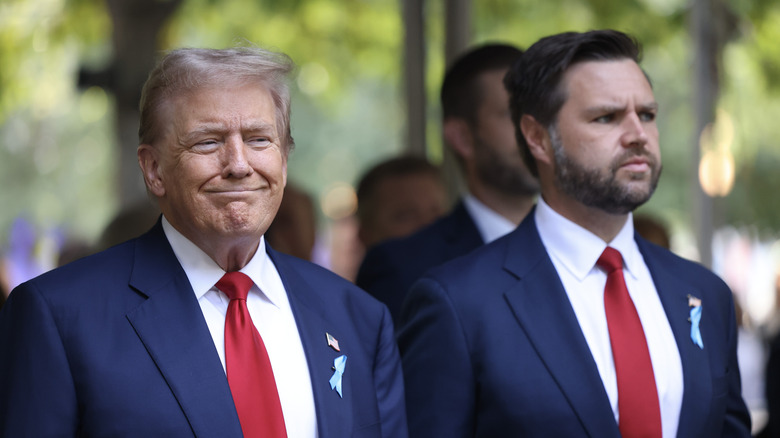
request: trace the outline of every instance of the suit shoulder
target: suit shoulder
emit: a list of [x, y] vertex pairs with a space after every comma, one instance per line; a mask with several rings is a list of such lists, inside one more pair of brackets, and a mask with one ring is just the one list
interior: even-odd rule
[[89, 256], [88, 256], [52, 270], [19, 285], [13, 290], [7, 304], [16, 302], [20, 307], [45, 305], [59, 319], [73, 321], [80, 319], [84, 308], [101, 308], [103, 312], [121, 311], [136, 302], [136, 294], [122, 294], [129, 289], [128, 285], [133, 266], [133, 243], [126, 243]]
[[26, 282], [26, 284], [34, 284], [37, 288], [47, 291], [86, 289], [92, 289], [97, 284], [110, 284], [116, 282], [117, 277], [128, 278], [131, 270], [134, 245], [133, 240], [87, 256], [51, 270]]
[[705, 283], [715, 283], [727, 287], [724, 281], [716, 274], [708, 268], [698, 262], [684, 258], [674, 253], [667, 249], [646, 241], [640, 242], [640, 248], [645, 255], [647, 264], [656, 264], [677, 277], [686, 281], [699, 285]]
[[460, 276], [472, 276], [478, 272], [489, 272], [492, 270], [501, 270], [508, 250], [508, 242], [507, 235], [494, 241], [476, 248], [472, 251], [454, 258], [440, 265], [433, 268], [428, 272], [433, 276], [440, 276], [446, 278], [450, 278]]
[[399, 238], [395, 238], [379, 243], [369, 250], [368, 254], [374, 253], [383, 256], [383, 258], [399, 258], [418, 257], [427, 252], [440, 248], [444, 240], [440, 222], [436, 222], [408, 236]]
[[446, 244], [445, 238], [438, 228], [436, 222], [409, 236], [390, 239], [375, 245], [368, 250], [359, 268], [356, 283], [361, 287], [373, 293], [384, 285], [390, 285], [393, 290], [404, 290], [430, 267], [446, 261], [445, 255], [441, 253]]
[[329, 293], [334, 293], [346, 296], [354, 296], [358, 299], [365, 300], [369, 303], [379, 305], [379, 302], [353, 283], [348, 280], [321, 266], [309, 261], [285, 254], [274, 251], [272, 257], [277, 266], [283, 272], [289, 269], [295, 272], [298, 278], [303, 279], [311, 289], [329, 290]]
[[452, 213], [443, 217], [408, 236], [384, 241], [369, 249], [360, 267], [358, 285], [371, 285], [374, 278], [397, 277], [402, 278], [401, 286], [417, 278], [430, 268], [470, 252], [483, 244], [479, 232], [469, 218], [461, 217], [468, 214], [457, 209]]
[[467, 254], [453, 259], [430, 269], [418, 280], [413, 285], [409, 293], [409, 302], [421, 298], [425, 301], [430, 294], [437, 295], [446, 295], [453, 305], [459, 309], [465, 314], [479, 314], [479, 309], [496, 299], [502, 300], [503, 293], [517, 280], [515, 276], [505, 270], [505, 262], [508, 249], [507, 241], [503, 239], [498, 239]]

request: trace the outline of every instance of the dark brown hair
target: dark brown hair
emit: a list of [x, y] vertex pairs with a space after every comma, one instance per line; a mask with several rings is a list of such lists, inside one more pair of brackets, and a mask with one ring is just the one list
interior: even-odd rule
[[505, 78], [505, 85], [510, 95], [510, 108], [518, 142], [523, 157], [531, 173], [538, 177], [538, 169], [520, 129], [520, 119], [526, 114], [533, 116], [535, 120], [548, 129], [555, 123], [558, 112], [567, 98], [567, 92], [562, 86], [562, 77], [569, 68], [578, 63], [590, 61], [629, 59], [639, 63], [641, 56], [641, 48], [633, 37], [615, 30], [597, 30], [582, 33], [570, 32], [553, 35], [541, 39], [531, 46], [514, 64]]

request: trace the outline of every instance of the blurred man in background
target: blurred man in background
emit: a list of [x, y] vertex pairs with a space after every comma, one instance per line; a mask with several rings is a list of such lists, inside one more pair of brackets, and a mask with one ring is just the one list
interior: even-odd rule
[[447, 211], [446, 190], [439, 169], [424, 158], [409, 156], [402, 156], [383, 161], [370, 168], [360, 179], [357, 186], [357, 214], [359, 222], [358, 237], [367, 249], [385, 240], [407, 236], [442, 216]]
[[454, 153], [468, 191], [448, 215], [408, 238], [386, 242], [369, 250], [358, 272], [357, 284], [387, 305], [396, 321], [404, 298], [411, 284], [428, 269], [464, 254], [509, 232], [517, 226], [531, 208], [538, 190], [538, 182], [527, 170], [519, 152], [509, 111], [509, 97], [502, 81], [510, 66], [523, 53], [518, 48], [503, 44], [490, 44], [474, 48], [457, 59], [446, 73], [441, 90], [441, 103], [443, 114], [443, 132], [445, 143]]

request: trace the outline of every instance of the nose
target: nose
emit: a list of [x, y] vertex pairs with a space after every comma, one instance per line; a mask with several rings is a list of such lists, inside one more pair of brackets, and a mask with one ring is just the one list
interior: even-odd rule
[[252, 168], [248, 160], [247, 153], [247, 149], [242, 138], [229, 137], [226, 142], [223, 151], [223, 178], [242, 178], [247, 176], [252, 173]]
[[647, 128], [637, 113], [631, 111], [625, 118], [624, 123], [623, 121], [624, 133], [622, 139], [625, 147], [631, 147], [644, 146], [648, 140]]

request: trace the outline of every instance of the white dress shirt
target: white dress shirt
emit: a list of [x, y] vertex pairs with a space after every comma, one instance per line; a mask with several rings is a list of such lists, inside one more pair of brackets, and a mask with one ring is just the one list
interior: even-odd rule
[[[311, 381], [305, 354], [297, 327], [284, 286], [276, 269], [266, 252], [264, 239], [262, 237], [257, 251], [247, 265], [239, 271], [250, 277], [254, 283], [248, 294], [247, 305], [252, 320], [262, 338], [269, 356], [279, 395], [287, 432], [289, 438], [309, 438], [318, 436], [316, 413]], [[164, 232], [179, 262], [187, 275], [202, 311], [224, 369], [225, 363], [224, 324], [229, 301], [228, 296], [214, 287], [225, 273], [209, 256], [180, 233], [163, 217], [162, 222]]]
[[[560, 277], [596, 364], [611, 404], [616, 421], [618, 421], [617, 384], [604, 305], [604, 289], [607, 277], [606, 273], [596, 266], [596, 262], [607, 245], [601, 238], [560, 215], [539, 198], [535, 212], [536, 224], [542, 241]], [[626, 224], [609, 245], [621, 252], [624, 262], [624, 275], [628, 291], [634, 303], [642, 324], [651, 357], [660, 404], [663, 434], [665, 438], [676, 438], [683, 393], [682, 365], [676, 342], [650, 273], [635, 242], [632, 216], [630, 214]]]
[[464, 205], [475, 224], [482, 238], [484, 243], [489, 243], [509, 233], [518, 226], [501, 215], [492, 210], [471, 194], [467, 194], [463, 199]]

